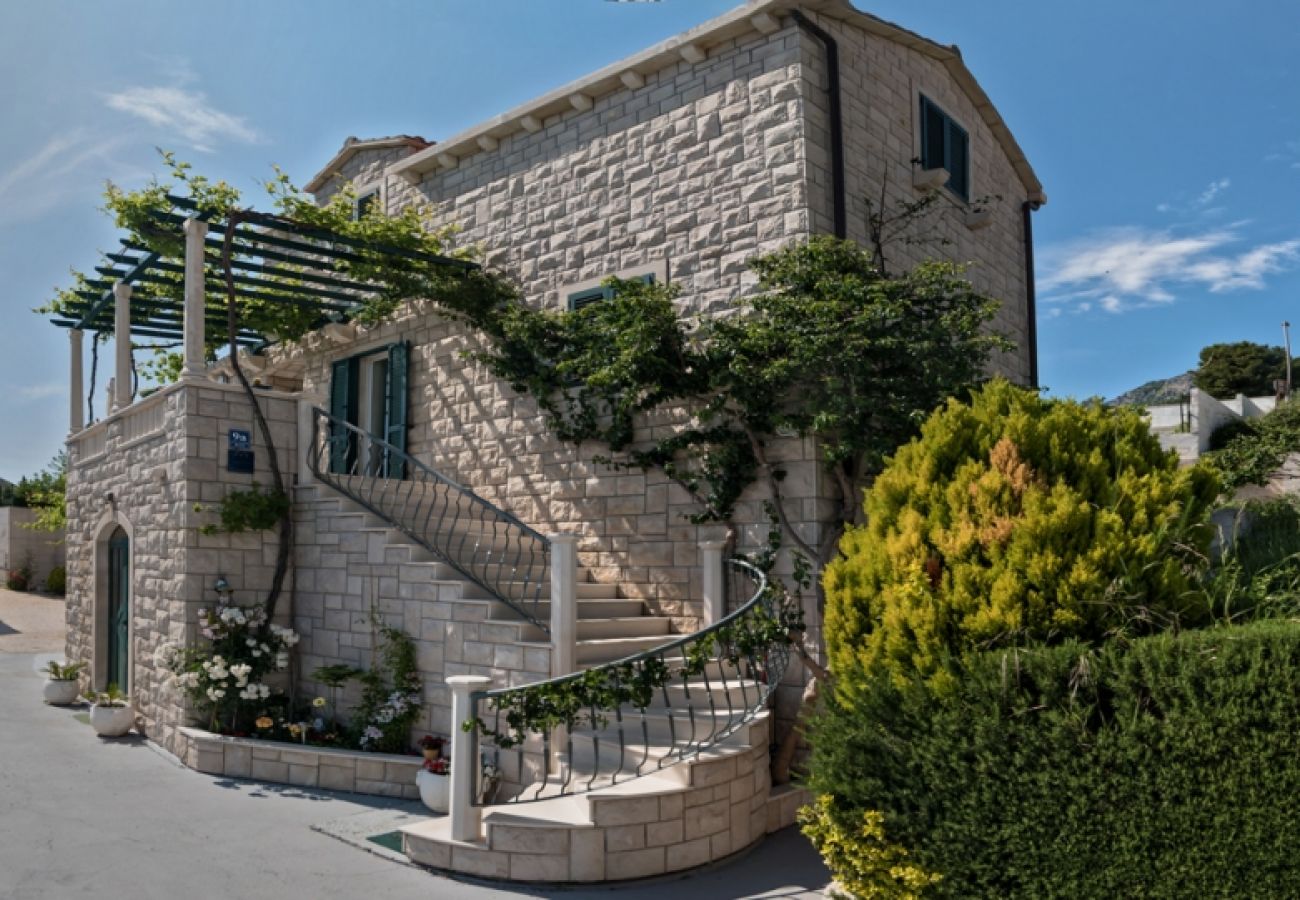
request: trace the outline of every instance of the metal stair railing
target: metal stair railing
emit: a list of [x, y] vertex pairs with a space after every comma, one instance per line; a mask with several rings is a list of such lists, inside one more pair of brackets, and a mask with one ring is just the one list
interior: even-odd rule
[[313, 476], [390, 524], [415, 543], [549, 634], [548, 618], [539, 610], [549, 591], [550, 541], [536, 530], [392, 444], [322, 410], [314, 408], [312, 444], [306, 457]]
[[[527, 785], [505, 803], [522, 803], [590, 792], [656, 772], [697, 756], [729, 738], [765, 710], [793, 655], [775, 592], [770, 590], [766, 576], [746, 561], [730, 559], [727, 588], [735, 596], [742, 580], [753, 586], [734, 611], [711, 626], [649, 650], [576, 673], [522, 686], [472, 692], [469, 696], [470, 719], [462, 724], [467, 733], [469, 759], [479, 758], [499, 774], [502, 752], [541, 740], [541, 780]], [[474, 806], [487, 806], [493, 799], [481, 785]], [[494, 745], [480, 751], [479, 737], [489, 739]], [[553, 749], [560, 752], [558, 767], [550, 766]]]

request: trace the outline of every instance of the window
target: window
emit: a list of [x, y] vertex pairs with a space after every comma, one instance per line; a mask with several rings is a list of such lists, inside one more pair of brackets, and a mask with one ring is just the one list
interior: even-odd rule
[[[570, 311], [575, 311], [599, 301], [612, 298], [614, 289], [601, 285], [570, 293], [568, 297], [568, 306]], [[653, 273], [628, 277], [617, 276], [629, 281], [639, 280], [647, 284], [655, 284], [655, 277]]]
[[922, 169], [944, 168], [950, 175], [946, 187], [963, 200], [969, 200], [969, 140], [967, 132], [928, 98], [922, 95], [920, 99], [921, 148], [920, 160]]
[[356, 201], [354, 213], [354, 220], [358, 220], [364, 217], [372, 207], [376, 205], [379, 201], [379, 190], [372, 190], [358, 197]]

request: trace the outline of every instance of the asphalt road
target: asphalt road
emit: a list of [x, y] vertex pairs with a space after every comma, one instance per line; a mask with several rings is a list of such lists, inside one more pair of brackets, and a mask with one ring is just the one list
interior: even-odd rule
[[[78, 711], [44, 706], [37, 667], [57, 654], [0, 652], [0, 897], [4, 900], [60, 900], [83, 897], [173, 900], [177, 898], [310, 898], [314, 900], [547, 897], [647, 900], [654, 898], [814, 898], [830, 878], [806, 840], [791, 829], [771, 837], [746, 856], [685, 878], [616, 888], [562, 890], [488, 886], [457, 881], [386, 859], [310, 829], [313, 825], [371, 811], [386, 801], [353, 795], [218, 778], [191, 771], [139, 739], [103, 740], [75, 716]], [[0, 595], [0, 624], [16, 620]]]

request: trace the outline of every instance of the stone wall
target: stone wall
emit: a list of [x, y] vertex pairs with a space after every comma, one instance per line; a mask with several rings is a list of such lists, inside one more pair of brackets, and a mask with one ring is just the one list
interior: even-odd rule
[[[796, 31], [786, 28], [770, 36], [751, 35], [710, 48], [708, 59], [693, 65], [682, 62], [647, 76], [645, 86], [598, 99], [592, 109], [548, 118], [538, 134], [515, 133], [493, 151], [471, 157], [452, 170], [427, 175], [416, 189], [391, 176], [385, 187], [389, 213], [411, 202], [431, 204], [437, 221], [462, 225], [462, 241], [485, 246], [488, 262], [515, 274], [530, 301], [559, 307], [572, 287], [610, 274], [652, 271], [681, 285], [684, 307], [721, 314], [755, 284], [744, 261], [809, 234], [803, 158], [800, 44]], [[697, 542], [722, 536], [721, 529], [692, 526], [686, 517], [698, 510], [684, 491], [659, 473], [615, 472], [593, 461], [604, 448], [566, 446], [550, 435], [535, 405], [462, 358], [478, 337], [437, 315], [431, 304], [415, 303], [378, 328], [361, 330], [354, 345], [305, 352], [305, 388], [318, 395], [327, 393], [331, 360], [403, 340], [412, 341], [409, 451], [544, 532], [564, 529], [582, 534], [581, 559], [600, 581], [620, 583], [628, 595], [646, 597], [655, 612], [675, 617], [682, 630], [694, 629], [701, 608]], [[790, 440], [773, 449], [789, 470], [786, 488], [810, 531], [824, 510], [815, 499], [824, 492], [810, 445]], [[404, 155], [402, 150], [362, 151], [345, 163], [340, 177], [362, 184], [374, 181], [382, 165]], [[762, 491], [755, 490], [737, 510], [742, 546], [757, 547], [766, 534]], [[682, 419], [668, 412], [645, 418], [639, 431], [647, 438], [664, 436]], [[320, 192], [326, 200], [337, 184]]]
[[[165, 643], [190, 644], [195, 637], [196, 609], [215, 600], [212, 587], [217, 575], [226, 575], [240, 600], [264, 596], [270, 585], [275, 545], [262, 534], [202, 535], [199, 528], [216, 520], [211, 508], [230, 488], [270, 482], [266, 448], [255, 428], [251, 409], [238, 387], [205, 382], [173, 385], [92, 426], [69, 439], [68, 538], [67, 659], [90, 661], [94, 687], [102, 688], [107, 681], [106, 643], [103, 634], [108, 602], [107, 542], [117, 526], [126, 531], [131, 541], [130, 569], [129, 690], [146, 734], [163, 745], [174, 749], [177, 727], [186, 723], [184, 702], [154, 662], [154, 652]], [[291, 480], [295, 466], [297, 405], [295, 399], [267, 394], [260, 400], [281, 451], [280, 464]], [[258, 471], [252, 476], [225, 471], [227, 437], [232, 427], [252, 431]]]
[[[941, 188], [938, 201], [910, 233], [919, 242], [894, 241], [885, 249], [891, 270], [898, 273], [932, 257], [967, 264], [967, 276], [977, 289], [1003, 302], [992, 328], [1013, 340], [1018, 349], [995, 357], [992, 369], [1018, 383], [1029, 383], [1029, 333], [1021, 204], [1028, 195], [1009, 158], [969, 97], [941, 62], [919, 51], [826, 15], [812, 16], [838, 41], [844, 140], [848, 237], [859, 242], [867, 242], [868, 201], [878, 206], [883, 188], [889, 209], [923, 196], [913, 185], [914, 159], [920, 157], [919, 97], [923, 93], [957, 121], [969, 134], [970, 168], [969, 203]], [[804, 107], [806, 114], [808, 192], [814, 232], [832, 231], [829, 123], [825, 53], [820, 43], [805, 34], [801, 42]], [[964, 214], [975, 205], [987, 206], [992, 223], [976, 231], [967, 227]]]
[[43, 589], [46, 578], [54, 567], [65, 565], [64, 535], [27, 527], [36, 521], [37, 515], [34, 510], [21, 507], [0, 507], [0, 573], [27, 564], [31, 565], [33, 574], [31, 584], [32, 589]]

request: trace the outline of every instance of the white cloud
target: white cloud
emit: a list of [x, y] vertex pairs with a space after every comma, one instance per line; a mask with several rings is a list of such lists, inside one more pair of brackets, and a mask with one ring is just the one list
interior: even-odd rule
[[1215, 198], [1219, 194], [1228, 188], [1231, 184], [1230, 179], [1225, 177], [1210, 183], [1197, 199], [1197, 203], [1201, 206], [1208, 206]]
[[1045, 276], [1040, 284], [1046, 303], [1072, 303], [1083, 312], [1096, 306], [1115, 314], [1138, 305], [1173, 302], [1176, 289], [1187, 286], [1217, 292], [1264, 288], [1267, 276], [1293, 268], [1300, 260], [1300, 239], [1264, 243], [1232, 253], [1230, 245], [1241, 243], [1241, 236], [1231, 228], [1179, 236], [1169, 231], [1129, 227], [1103, 231], [1083, 239], [1046, 249], [1043, 255]]
[[259, 136], [242, 117], [223, 112], [210, 104], [205, 94], [180, 87], [135, 87], [107, 95], [106, 102], [110, 108], [138, 117], [155, 126], [178, 135], [198, 150], [211, 153], [215, 144], [227, 139], [250, 144], [259, 140]]
[[10, 225], [25, 220], [35, 218], [73, 198], [96, 199], [102, 178], [107, 175], [118, 177], [130, 170], [115, 156], [128, 140], [120, 136], [106, 138], [80, 129], [73, 129], [50, 138], [36, 150], [0, 176], [0, 225]]
[[20, 387], [17, 392], [20, 398], [28, 401], [44, 399], [61, 395], [67, 390], [67, 384], [60, 382], [48, 382]]

